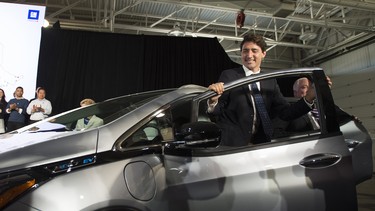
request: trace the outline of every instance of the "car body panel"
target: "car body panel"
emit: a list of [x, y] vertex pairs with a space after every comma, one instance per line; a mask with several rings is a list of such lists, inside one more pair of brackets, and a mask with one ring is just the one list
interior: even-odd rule
[[[141, 200], [135, 199], [129, 191], [126, 183], [125, 174], [126, 168], [133, 163], [142, 162], [147, 163], [153, 172], [153, 179], [158, 181], [161, 162], [159, 157], [155, 155], [147, 155], [132, 159], [128, 159], [98, 166], [86, 168], [56, 177], [52, 180], [33, 191], [33, 194], [23, 197], [18, 203], [30, 206], [30, 211], [33, 207], [39, 210], [50, 210], [53, 204], [53, 210], [94, 210], [106, 207], [116, 206], [117, 207], [131, 207], [146, 211], [148, 206], [153, 207], [164, 208], [157, 200], [152, 201], [148, 200]], [[135, 185], [141, 190], [149, 190], [148, 183], [138, 183]], [[6, 210], [17, 210], [18, 205], [11, 206]], [[138, 177], [130, 180], [145, 181]], [[158, 184], [159, 186], [163, 184], [159, 178]], [[85, 188], [76, 188], [74, 187], [87, 187]], [[163, 188], [164, 186], [156, 188]], [[105, 174], [102, 172], [108, 172]]]
[[0, 153], [0, 158], [2, 161], [0, 164], [0, 171], [3, 172], [32, 167], [55, 162], [66, 159], [73, 158], [96, 153], [96, 148], [98, 136], [98, 132], [98, 129], [89, 130], [84, 133], [74, 132], [76, 131], [66, 132], [50, 132], [32, 133], [10, 134], [2, 135], [0, 143], [9, 150]]
[[368, 158], [372, 153], [372, 149], [373, 141], [362, 124], [362, 123], [357, 120], [351, 120], [340, 127], [341, 131], [342, 131], [352, 156], [354, 173], [356, 180], [357, 185], [362, 182], [371, 178], [373, 171], [373, 160]]
[[[242, 149], [243, 152], [237, 153], [223, 149], [224, 154], [219, 156], [193, 157], [189, 159], [177, 156], [165, 156], [165, 162], [168, 186], [171, 192], [180, 194], [171, 194], [171, 199], [175, 208], [182, 204], [190, 210], [204, 210], [210, 208], [217, 210], [242, 210], [245, 206], [255, 210], [326, 210], [344, 210], [349, 207], [356, 209], [353, 175], [341, 172], [351, 172], [351, 158], [346, 146], [343, 141], [336, 137], [317, 140], [313, 139], [304, 142], [257, 149]], [[337, 164], [313, 168], [306, 168], [298, 164], [302, 159], [311, 155], [323, 153], [324, 152], [334, 153], [342, 157]], [[342, 203], [342, 198], [352, 199]], [[325, 203], [316, 203], [317, 200]], [[350, 186], [347, 181], [351, 181]], [[336, 189], [331, 188], [336, 185]], [[337, 192], [337, 188], [342, 190]], [[333, 186], [324, 185], [329, 184]]]

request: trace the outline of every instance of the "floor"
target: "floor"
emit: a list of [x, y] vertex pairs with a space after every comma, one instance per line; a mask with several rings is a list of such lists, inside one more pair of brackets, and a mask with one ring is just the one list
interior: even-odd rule
[[373, 158], [374, 170], [373, 175], [371, 180], [368, 180], [358, 185], [357, 186], [357, 191], [358, 207], [358, 211], [375, 211], [375, 140], [373, 137], [372, 152]]
[[357, 191], [358, 205], [359, 211], [375, 211], [375, 175], [374, 173], [372, 179], [364, 182], [358, 185], [357, 186]]

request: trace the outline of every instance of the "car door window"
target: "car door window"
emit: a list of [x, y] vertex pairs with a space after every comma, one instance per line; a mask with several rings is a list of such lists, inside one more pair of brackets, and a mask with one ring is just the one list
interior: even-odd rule
[[168, 141], [173, 140], [173, 130], [172, 126], [170, 110], [169, 109], [160, 113], [154, 117], [149, 121], [138, 129], [124, 141], [121, 145], [122, 148], [126, 148], [151, 145], [159, 144], [163, 141]]
[[122, 147], [125, 148], [143, 146], [155, 144], [159, 144], [163, 142], [173, 141], [175, 132], [184, 124], [190, 122], [191, 112], [191, 96], [177, 101], [168, 106], [168, 108], [161, 111], [149, 121], [142, 126], [138, 129], [128, 138], [123, 142]]
[[[284, 137], [290, 137], [304, 135], [319, 134], [321, 129], [320, 116], [321, 116], [320, 111], [321, 111], [318, 99], [313, 102], [312, 110], [305, 114], [301, 116], [288, 121], [282, 120], [276, 114], [272, 119], [274, 130], [273, 138], [276, 139]], [[303, 79], [308, 79], [304, 76], [299, 76], [297, 77], [285, 77], [277, 79], [280, 89], [288, 103], [293, 104], [300, 100], [302, 96], [298, 96], [295, 92], [299, 89], [297, 81]], [[315, 87], [309, 78], [310, 88], [315, 89]]]

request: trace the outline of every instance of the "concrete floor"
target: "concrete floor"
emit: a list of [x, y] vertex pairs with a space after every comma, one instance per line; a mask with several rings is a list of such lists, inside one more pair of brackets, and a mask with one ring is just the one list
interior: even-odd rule
[[375, 140], [373, 135], [372, 137], [373, 142], [372, 146], [373, 164], [374, 165], [373, 170], [374, 168], [373, 176], [371, 180], [368, 180], [358, 185], [357, 186], [358, 211], [375, 211]]
[[375, 211], [375, 176], [373, 173], [373, 176], [371, 180], [368, 180], [358, 185], [357, 186], [357, 192], [358, 206], [358, 210], [361, 211]]

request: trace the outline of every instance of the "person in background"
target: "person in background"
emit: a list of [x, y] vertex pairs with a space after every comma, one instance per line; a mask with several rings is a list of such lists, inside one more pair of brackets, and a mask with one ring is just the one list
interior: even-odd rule
[[[304, 115], [298, 118], [288, 122], [286, 121], [282, 121], [277, 118], [273, 120], [275, 126], [274, 131], [275, 129], [277, 136], [281, 137], [287, 135], [292, 132], [292, 133], [297, 132], [301, 132], [320, 129], [319, 116], [314, 104], [314, 108], [311, 111]], [[305, 96], [307, 92], [307, 90], [311, 87], [311, 83], [309, 79], [305, 77], [303, 77], [296, 80], [293, 85], [293, 93], [295, 98], [299, 99]], [[356, 116], [350, 115], [335, 104], [336, 117], [339, 124], [352, 120], [357, 122], [361, 122]], [[331, 87], [332, 83], [331, 79], [327, 76], [326, 79], [329, 87]]]
[[[286, 130], [289, 131], [294, 131], [294, 132], [310, 130], [314, 129], [318, 129], [320, 128], [319, 123], [319, 116], [316, 108], [313, 109], [313, 110], [309, 112], [305, 115], [297, 119], [291, 121], [288, 126]], [[306, 96], [307, 91], [311, 85], [311, 82], [305, 77], [296, 80], [293, 86], [293, 91], [295, 99], [296, 98], [302, 98], [302, 97]], [[335, 105], [335, 108], [337, 120], [340, 124], [344, 119], [352, 119], [359, 122], [361, 121], [356, 116], [352, 115], [350, 115], [340, 108], [339, 106]], [[326, 77], [328, 85], [331, 89], [332, 83], [331, 79], [327, 76]]]
[[7, 124], [7, 128], [6, 132], [9, 132], [20, 128], [26, 125], [25, 122], [27, 114], [26, 112], [29, 102], [27, 99], [23, 98], [23, 88], [19, 86], [18, 88], [17, 86], [15, 93], [14, 92], [15, 97], [8, 102], [6, 109], [6, 111], [9, 115], [8, 121]]
[[0, 89], [0, 134], [3, 133], [5, 133], [6, 125], [6, 109], [7, 103], [5, 99], [5, 93], [3, 89]]
[[[99, 127], [99, 126], [103, 125], [103, 120], [95, 115], [93, 115], [91, 116], [85, 117], [81, 119], [78, 120], [76, 126], [75, 130], [83, 130], [91, 128]], [[95, 101], [87, 98], [88, 99], [84, 99], [80, 102], [80, 106], [83, 107], [90, 105], [95, 103]]]
[[52, 106], [49, 100], [45, 99], [46, 93], [45, 89], [42, 87], [38, 87], [37, 92], [37, 98], [31, 101], [27, 108], [27, 112], [30, 116], [30, 121], [28, 122], [33, 123], [42, 120], [48, 116], [52, 111]]
[[[304, 131], [320, 129], [319, 120], [317, 115], [316, 117], [317, 111], [315, 115], [313, 113], [314, 108], [316, 111], [315, 104], [313, 110], [302, 116], [289, 122], [288, 126], [286, 129], [286, 131], [300, 132]], [[293, 93], [294, 97], [299, 99], [305, 96], [307, 92], [307, 90], [311, 87], [311, 83], [308, 78], [304, 77], [303, 77], [296, 80], [293, 85]], [[327, 79], [329, 86], [331, 86], [331, 81], [328, 76]]]

